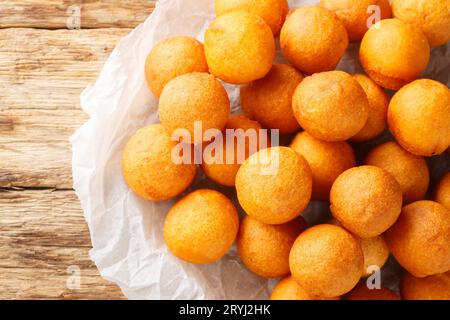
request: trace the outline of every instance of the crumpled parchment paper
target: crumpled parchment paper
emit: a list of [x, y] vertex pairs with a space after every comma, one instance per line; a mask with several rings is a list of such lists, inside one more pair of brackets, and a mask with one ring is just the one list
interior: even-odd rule
[[[214, 18], [213, 0], [159, 0], [151, 16], [142, 24], [121, 40], [107, 61], [96, 83], [85, 90], [81, 97], [81, 107], [91, 117], [71, 138], [73, 157], [73, 171], [74, 187], [80, 200], [89, 229], [93, 248], [89, 253], [103, 277], [118, 284], [126, 296], [131, 299], [266, 299], [275, 280], [268, 281], [249, 272], [241, 263], [234, 247], [223, 259], [210, 265], [198, 266], [183, 262], [170, 254], [163, 241], [163, 226], [165, 215], [174, 202], [154, 203], [139, 198], [128, 189], [121, 175], [121, 154], [127, 140], [141, 127], [158, 121], [157, 107], [159, 101], [149, 92], [144, 79], [144, 63], [147, 55], [156, 42], [170, 36], [179, 35], [193, 36], [202, 41], [205, 29]], [[432, 50], [432, 62], [425, 75], [431, 77], [449, 85], [450, 49], [450, 45]], [[337, 68], [350, 72], [361, 71], [357, 58], [358, 45], [353, 43]], [[308, 221], [314, 223], [327, 219], [327, 205], [312, 202], [305, 215]], [[200, 172], [192, 189], [200, 187], [212, 187], [223, 192], [236, 201], [236, 197], [231, 189], [214, 186]], [[239, 90], [237, 86], [227, 85], [233, 112], [239, 112]], [[394, 274], [399, 271], [395, 263], [390, 263], [383, 275], [389, 286], [395, 288], [396, 284]], [[433, 160], [431, 164], [435, 171], [449, 171], [448, 158]], [[317, 3], [318, 1], [290, 0], [291, 9], [300, 5]], [[279, 54], [277, 61], [285, 61]]]

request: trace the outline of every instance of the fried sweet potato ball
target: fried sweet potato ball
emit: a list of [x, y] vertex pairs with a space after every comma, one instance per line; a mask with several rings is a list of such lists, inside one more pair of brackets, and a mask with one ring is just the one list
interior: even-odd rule
[[450, 272], [435, 275], [423, 278], [417, 278], [410, 274], [406, 272], [403, 277], [401, 283], [401, 295], [404, 300], [450, 300]]
[[343, 23], [351, 41], [360, 41], [368, 29], [368, 23], [374, 23], [374, 14], [378, 14], [378, 13], [373, 10], [379, 10], [379, 19], [384, 19], [391, 18], [392, 12], [389, 0], [321, 0], [320, 5], [336, 14]]
[[348, 292], [357, 284], [363, 273], [364, 257], [360, 246], [358, 242], [352, 235], [342, 228], [337, 226], [325, 224], [323, 225], [317, 225], [304, 231], [297, 239], [294, 244], [291, 251], [289, 260], [292, 277], [310, 294], [314, 296], [325, 297], [336, 297], [344, 294]]
[[419, 156], [414, 155], [405, 150], [395, 142], [388, 142], [378, 146], [371, 150], [365, 160], [364, 164], [375, 166], [384, 169], [394, 177], [400, 185], [403, 195], [403, 200], [404, 204], [409, 203], [423, 199], [428, 189], [430, 178], [429, 170], [426, 162], [424, 158]]
[[275, 55], [275, 44], [274, 37], [270, 28], [262, 18], [255, 14], [243, 11], [232, 11], [222, 15], [212, 22], [205, 34], [205, 53], [210, 72], [226, 82], [234, 84], [245, 84], [264, 77], [270, 71]]
[[[372, 267], [377, 267], [380, 269], [384, 266], [389, 257], [390, 253], [386, 242], [384, 239], [383, 234], [375, 237], [369, 238], [361, 238], [354, 236], [359, 242], [364, 256], [364, 266], [363, 277], [367, 277], [373, 273]], [[329, 224], [336, 225], [342, 227], [342, 225], [334, 218], [328, 221]]]
[[424, 277], [446, 272], [450, 270], [450, 210], [437, 202], [429, 201], [418, 201], [404, 207], [398, 220], [390, 230], [385, 234], [385, 238], [391, 252], [402, 267], [416, 277]]
[[396, 93], [391, 100], [388, 111], [388, 122], [390, 130], [399, 144], [408, 151], [414, 154], [424, 156], [431, 156], [441, 154], [450, 146], [450, 91], [447, 86], [439, 82], [428, 79], [421, 79], [408, 84]]
[[442, 204], [443, 205], [448, 209], [450, 210], [450, 172], [449, 172], [443, 176], [437, 186], [435, 193], [435, 201]]
[[360, 74], [354, 74], [353, 76], [355, 80], [357, 80], [365, 92], [367, 96], [369, 104], [369, 114], [368, 119], [365, 125], [356, 135], [351, 138], [352, 141], [357, 142], [362, 142], [370, 140], [381, 134], [387, 128], [387, 112], [389, 104], [389, 98], [385, 91], [367, 76]]
[[393, 13], [394, 17], [420, 28], [426, 36], [429, 42], [430, 46], [435, 47], [446, 44], [450, 39], [450, 4], [448, 0], [393, 0], [392, 5]]
[[272, 225], [264, 224], [248, 216], [246, 216], [241, 222], [239, 231], [236, 242], [239, 255], [245, 266], [253, 272], [263, 277], [270, 278], [285, 276], [290, 273], [289, 266], [289, 254], [293, 244], [299, 234], [307, 228], [305, 221], [301, 216], [285, 224], [277, 225]]
[[292, 276], [288, 276], [280, 281], [274, 288], [271, 296], [271, 300], [340, 300], [340, 297], [328, 298], [324, 298], [312, 296], [293, 279]]
[[303, 75], [293, 67], [285, 64], [275, 64], [267, 75], [263, 79], [257, 80], [244, 87], [241, 87], [240, 96], [242, 107], [247, 116], [261, 123], [265, 128], [274, 129], [279, 129], [281, 134], [289, 134], [298, 131], [300, 127], [293, 113], [292, 106], [292, 97], [297, 86], [303, 79]]
[[304, 6], [295, 10], [288, 16], [280, 34], [280, 41], [283, 54], [291, 64], [304, 73], [309, 74], [333, 70], [337, 65], [344, 54], [347, 48], [349, 42], [347, 33], [344, 26], [335, 14], [322, 7], [316, 6]]
[[330, 142], [347, 140], [356, 135], [365, 125], [368, 119], [369, 113], [369, 102], [366, 94], [360, 84], [350, 75], [341, 71], [329, 71], [315, 74], [306, 78], [300, 83], [295, 92], [293, 98], [293, 108], [294, 114], [302, 128], [317, 139]]
[[208, 72], [208, 68], [205, 57], [203, 44], [197, 41], [194, 37], [178, 36], [163, 40], [156, 44], [147, 57], [145, 65], [145, 74], [147, 83], [150, 89], [156, 97], [160, 96], [166, 84], [171, 80], [181, 75], [194, 72]]
[[360, 61], [366, 73], [378, 84], [383, 87], [388, 89], [397, 90], [408, 83], [417, 79], [426, 68], [428, 64], [430, 56], [430, 48], [427, 39], [421, 30], [398, 19], [385, 19], [375, 24], [367, 31], [362, 40], [360, 48]]
[[248, 158], [240, 168], [236, 177], [236, 187], [238, 199], [242, 207], [248, 215], [263, 223], [270, 224], [282, 224], [290, 221], [299, 216], [308, 205], [311, 197], [312, 187], [312, 176], [310, 167], [304, 158], [292, 149], [285, 147], [274, 147], [259, 151]]
[[[170, 81], [163, 90], [159, 103], [159, 114], [161, 123], [172, 136], [177, 129], [183, 129], [187, 134], [181, 133], [181, 137], [188, 139], [192, 143], [197, 143], [206, 138], [204, 133], [209, 129], [223, 130], [227, 122], [230, 110], [230, 102], [226, 91], [222, 84], [212, 75], [205, 73], [190, 73], [178, 77]], [[202, 136], [200, 141], [193, 141], [197, 138], [194, 130], [196, 122], [201, 125], [202, 131]]]
[[[236, 137], [231, 145], [227, 144], [226, 131], [223, 136], [223, 140], [219, 143], [218, 148], [222, 147], [222, 152], [211, 152], [211, 156], [207, 155], [204, 148], [204, 160], [201, 167], [204, 173], [212, 180], [222, 185], [233, 187], [235, 184], [236, 175], [242, 163], [252, 154], [264, 146], [267, 147], [268, 139], [264, 143], [260, 142], [259, 135], [262, 128], [258, 121], [253, 121], [242, 115], [230, 115], [224, 130], [236, 130], [243, 129], [245, 137], [240, 138]], [[228, 162], [226, 157], [230, 157], [234, 161]]]
[[215, 0], [215, 11], [217, 16], [233, 11], [245, 11], [256, 14], [264, 19], [271, 29], [274, 35], [278, 34], [284, 22], [289, 9], [288, 4], [286, 0]]
[[402, 204], [402, 193], [399, 185], [395, 178], [383, 169], [372, 166], [363, 166], [350, 169], [341, 174], [333, 184], [330, 195], [330, 208], [334, 217], [348, 230], [359, 237], [364, 238], [369, 238], [377, 236], [383, 233], [394, 224], [400, 215]]
[[200, 189], [189, 194], [177, 202], [170, 210], [166, 218], [164, 229], [164, 239], [171, 253], [177, 257], [188, 262], [199, 264], [205, 264], [213, 262], [223, 257], [227, 252], [233, 243], [237, 234], [239, 226], [239, 218], [236, 209], [231, 201], [222, 194], [214, 190]]
[[294, 139], [289, 146], [304, 157], [308, 163], [312, 171], [313, 179], [313, 184], [312, 199], [319, 201], [328, 201], [331, 188], [334, 182], [340, 174], [356, 165], [355, 153], [350, 145], [346, 142], [326, 142], [315, 138], [306, 132], [300, 132]]
[[138, 195], [148, 200], [158, 201], [167, 200], [181, 194], [191, 184], [195, 177], [196, 173], [196, 169], [195, 164], [175, 164], [172, 160], [172, 150], [176, 144], [161, 124], [154, 124], [143, 128], [137, 131], [135, 135], [130, 139], [126, 145], [122, 155], [122, 173], [125, 180], [129, 187]]
[[382, 287], [379, 289], [375, 288], [370, 290], [365, 283], [361, 282], [352, 290], [347, 299], [350, 300], [401, 300], [399, 296], [394, 292], [388, 288]]

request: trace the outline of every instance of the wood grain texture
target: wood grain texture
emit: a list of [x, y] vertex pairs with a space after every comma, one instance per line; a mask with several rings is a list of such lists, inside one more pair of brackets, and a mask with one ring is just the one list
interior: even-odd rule
[[[90, 247], [90, 238], [77, 197], [73, 191], [43, 190], [32, 190], [14, 191], [0, 191], [0, 299], [120, 299], [124, 297], [117, 287], [101, 278], [95, 266], [90, 260], [88, 254]], [[74, 288], [71, 279], [74, 270], [79, 270], [80, 278], [80, 288]]]
[[87, 115], [80, 109], [79, 98], [81, 91], [90, 83], [94, 82], [107, 58], [119, 40], [131, 30], [127, 29], [63, 30], [54, 31], [30, 29], [0, 29], [0, 187], [44, 187], [64, 189], [72, 188], [71, 169], [71, 154], [69, 138], [79, 126], [87, 120]]
[[108, 28], [110, 29], [78, 30], [54, 30], [20, 29], [0, 29], [0, 110], [13, 109], [78, 109], [80, 93], [88, 84], [94, 82], [107, 58], [119, 40], [132, 30], [126, 29]]
[[[88, 255], [91, 244], [89, 234], [78, 199], [72, 189], [70, 136], [88, 118], [79, 107], [79, 97], [82, 90], [96, 79], [105, 61], [119, 40], [140, 23], [145, 20], [152, 10], [156, 1], [148, 0], [99, 0], [9, 0], [0, 2], [0, 299], [120, 299], [124, 298], [117, 286], [102, 279]], [[71, 13], [68, 9], [73, 4], [81, 9], [81, 30], [67, 30], [67, 21]], [[80, 288], [73, 288], [70, 281], [74, 275], [72, 268], [78, 268], [80, 275]]]
[[81, 28], [106, 28], [111, 27], [128, 28], [132, 28], [144, 21], [153, 10], [156, 2], [155, 0], [57, 0], [9, 0], [5, 1], [0, 1], [0, 28], [13, 28], [24, 27], [48, 29], [66, 29], [71, 25], [72, 17], [78, 12], [70, 10], [78, 6], [80, 15]]

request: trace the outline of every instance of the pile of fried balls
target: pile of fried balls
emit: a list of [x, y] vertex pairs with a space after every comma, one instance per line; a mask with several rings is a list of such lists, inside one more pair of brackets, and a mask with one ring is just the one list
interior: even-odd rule
[[[319, 5], [288, 9], [287, 0], [215, 0], [216, 19], [207, 27], [203, 44], [191, 37], [175, 36], [157, 43], [145, 60], [145, 76], [149, 89], [159, 100], [160, 123], [147, 126], [137, 131], [127, 143], [122, 155], [122, 173], [127, 184], [138, 196], [151, 201], [165, 201], [182, 195], [167, 214], [164, 227], [164, 238], [169, 251], [178, 258], [193, 264], [209, 264], [222, 258], [234, 243], [244, 266], [261, 277], [281, 279], [273, 290], [271, 298], [281, 300], [349, 300], [450, 299], [450, 171], [443, 175], [438, 183], [431, 185], [430, 172], [426, 158], [445, 154], [450, 146], [450, 91], [446, 84], [420, 77], [429, 64], [431, 48], [445, 45], [450, 39], [450, 0], [392, 0], [392, 7], [388, 0], [321, 0]], [[177, 163], [173, 161], [173, 150], [179, 142], [173, 139], [172, 133], [179, 128], [195, 137], [195, 121], [201, 121], [203, 134], [209, 129], [278, 130], [282, 134], [294, 138], [284, 146], [263, 146], [252, 152], [248, 149], [243, 163]], [[373, 273], [373, 265], [382, 268], [391, 254], [402, 268], [400, 294], [384, 286], [374, 289], [368, 287], [365, 279]], [[350, 42], [360, 42], [359, 59], [365, 74], [351, 74], [335, 70]], [[332, 217], [324, 224], [309, 226], [301, 215], [312, 201], [328, 202]], [[199, 189], [186, 194], [200, 169], [211, 181], [236, 192], [239, 205], [214, 189]], [[388, 128], [393, 140], [373, 146], [359, 162], [354, 152], [360, 145], [379, 137]], [[229, 97], [223, 83], [239, 85], [242, 114], [231, 114]], [[287, 63], [275, 65], [277, 40]], [[264, 174], [264, 167], [277, 160], [277, 170], [272, 174]], [[207, 146], [212, 140], [204, 135], [191, 143]], [[369, 28], [372, 7], [381, 19]], [[223, 142], [223, 153], [235, 147]], [[237, 211], [246, 212], [241, 220]]]

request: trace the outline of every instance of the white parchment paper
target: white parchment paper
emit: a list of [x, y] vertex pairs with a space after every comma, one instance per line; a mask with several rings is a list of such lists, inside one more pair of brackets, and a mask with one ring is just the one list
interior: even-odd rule
[[[144, 63], [147, 55], [156, 42], [170, 36], [179, 35], [193, 36], [202, 41], [204, 30], [214, 18], [213, 0], [159, 0], [151, 16], [121, 41], [108, 59], [96, 83], [85, 90], [81, 97], [81, 107], [91, 117], [71, 138], [73, 154], [73, 171], [74, 187], [79, 198], [89, 227], [93, 248], [89, 253], [103, 277], [118, 284], [126, 296], [131, 299], [263, 299], [267, 298], [274, 281], [267, 281], [249, 272], [241, 263], [234, 248], [220, 261], [206, 266], [198, 266], [183, 262], [170, 254], [164, 244], [162, 230], [165, 216], [173, 201], [154, 203], [140, 199], [128, 189], [121, 175], [120, 162], [122, 151], [127, 140], [141, 127], [158, 121], [157, 107], [159, 101], [149, 92], [144, 79]], [[448, 46], [433, 50], [432, 61], [426, 75], [449, 85], [450, 50]], [[357, 61], [358, 45], [352, 44], [338, 68], [350, 72], [361, 70]], [[322, 204], [312, 202], [305, 216], [311, 224], [327, 218], [327, 208]], [[239, 90], [236, 86], [227, 85], [234, 112], [239, 112]], [[212, 187], [200, 172], [193, 187]], [[433, 161], [438, 171], [449, 170], [447, 159]], [[395, 265], [385, 273], [391, 287], [395, 287], [395, 281], [389, 280], [398, 269]], [[319, 2], [312, 0], [290, 0], [291, 7]], [[231, 189], [212, 186], [228, 195], [235, 201], [235, 195]], [[279, 54], [278, 61], [285, 61]]]

